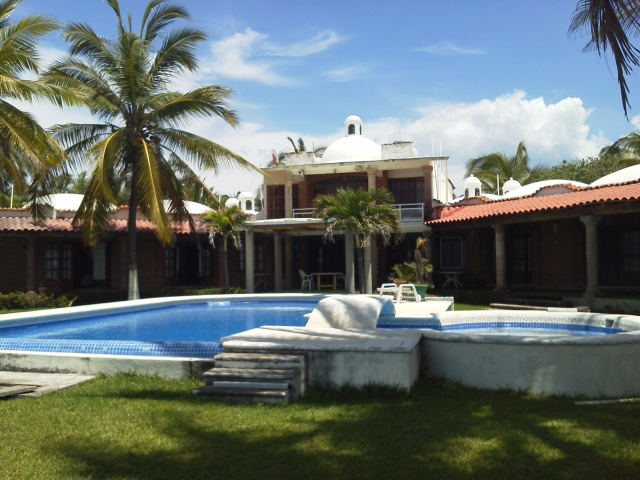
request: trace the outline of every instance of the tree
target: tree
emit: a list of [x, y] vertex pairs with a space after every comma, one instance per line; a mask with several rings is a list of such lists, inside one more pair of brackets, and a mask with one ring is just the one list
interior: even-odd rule
[[36, 121], [32, 115], [15, 107], [6, 100], [31, 101], [38, 99], [47, 99], [59, 104], [73, 104], [73, 97], [53, 87], [48, 87], [37, 81], [23, 79], [25, 73], [38, 73], [40, 57], [37, 48], [39, 42], [42, 38], [58, 28], [58, 23], [50, 16], [39, 14], [26, 16], [16, 23], [11, 23], [10, 18], [22, 0], [1, 0], [0, 5], [0, 193], [10, 195], [11, 189], [23, 194], [29, 190], [29, 201], [33, 205], [32, 214], [36, 217], [40, 212], [35, 202], [41, 183], [35, 181], [33, 188], [28, 189], [30, 179], [40, 179], [45, 171], [54, 166], [60, 166], [66, 155], [64, 151]]
[[610, 157], [616, 160], [619, 164], [619, 168], [623, 168], [640, 163], [640, 131], [634, 131], [625, 135], [612, 144], [605, 147], [601, 150], [600, 155], [602, 157]]
[[564, 160], [558, 165], [553, 166], [541, 174], [540, 180], [560, 179], [577, 181], [589, 184], [598, 179], [622, 168], [617, 158], [611, 155], [606, 155], [598, 157], [590, 157], [583, 159], [569, 160]]
[[229, 293], [229, 283], [228, 250], [227, 241], [230, 237], [235, 248], [239, 249], [241, 242], [241, 235], [238, 228], [244, 225], [249, 216], [238, 207], [234, 205], [228, 208], [223, 208], [209, 212], [202, 217], [209, 229], [209, 240], [211, 245], [215, 248], [215, 237], [221, 234], [223, 242], [224, 265], [225, 293]]
[[636, 0], [579, 0], [573, 15], [569, 30], [570, 34], [575, 34], [582, 30], [587, 30], [591, 37], [583, 51], [596, 51], [601, 57], [610, 49], [614, 58], [624, 113], [627, 117], [630, 106], [628, 97], [629, 89], [626, 78], [631, 74], [633, 68], [640, 66], [640, 51], [629, 41], [629, 35], [636, 36], [640, 31], [640, 2]]
[[354, 235], [354, 240], [357, 253], [360, 274], [361, 292], [365, 292], [364, 261], [363, 249], [370, 244], [371, 236], [381, 236], [385, 245], [390, 243], [391, 236], [394, 234], [397, 242], [404, 234], [398, 210], [393, 207], [394, 199], [392, 193], [383, 188], [369, 192], [362, 189], [355, 190], [341, 188], [331, 195], [320, 195], [316, 197], [314, 204], [314, 217], [322, 219], [325, 232], [325, 238], [332, 241], [335, 233], [348, 228]]
[[138, 212], [155, 224], [157, 238], [162, 244], [169, 245], [175, 240], [168, 214], [172, 214], [175, 221], [187, 220], [195, 232], [194, 224], [184, 202], [184, 183], [204, 185], [191, 166], [206, 170], [216, 170], [225, 164], [260, 171], [245, 159], [218, 144], [178, 128], [193, 118], [219, 116], [234, 128], [238, 123], [236, 112], [228, 108], [227, 100], [232, 93], [229, 88], [221, 86], [203, 86], [186, 93], [171, 91], [172, 81], [186, 71], [195, 71], [198, 65], [194, 49], [207, 38], [201, 30], [190, 27], [168, 29], [178, 20], [188, 21], [190, 17], [183, 7], [164, 0], [150, 0], [144, 12], [139, 31], [134, 31], [130, 14], [127, 23], [123, 21], [118, 0], [106, 0], [117, 18], [117, 36], [114, 40], [100, 36], [86, 23], [70, 23], [64, 28], [63, 37], [70, 45], [70, 55], [55, 62], [42, 78], [49, 85], [75, 93], [102, 123], [61, 125], [54, 128], [55, 137], [65, 146], [76, 169], [88, 171], [88, 187], [73, 223], [81, 223], [84, 242], [93, 247], [103, 234], [105, 221], [116, 203], [120, 180], [125, 179], [129, 192], [128, 241], [129, 299], [139, 299], [136, 236], [136, 216]]
[[542, 165], [530, 166], [528, 153], [524, 141], [521, 141], [518, 146], [517, 151], [515, 156], [509, 157], [505, 154], [501, 152], [486, 154], [468, 161], [466, 165], [466, 177], [472, 174], [479, 178], [485, 188], [489, 191], [499, 193], [498, 177], [503, 183], [511, 178], [518, 181], [523, 185], [537, 181], [545, 169]]

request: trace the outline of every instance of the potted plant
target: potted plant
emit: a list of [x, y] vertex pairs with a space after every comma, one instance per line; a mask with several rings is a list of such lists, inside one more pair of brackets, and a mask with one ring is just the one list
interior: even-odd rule
[[427, 290], [429, 287], [433, 288], [433, 284], [430, 280], [430, 275], [433, 271], [433, 266], [428, 259], [423, 258], [422, 254], [426, 252], [426, 239], [420, 236], [416, 241], [416, 247], [414, 251], [415, 264], [415, 285], [417, 293], [424, 299], [426, 296]]
[[389, 279], [394, 282], [398, 286], [411, 282], [415, 276], [415, 263], [405, 263], [403, 264], [397, 264], [392, 267], [392, 273]]

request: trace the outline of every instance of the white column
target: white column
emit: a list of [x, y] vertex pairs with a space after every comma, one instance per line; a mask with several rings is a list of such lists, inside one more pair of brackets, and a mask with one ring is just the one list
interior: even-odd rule
[[596, 216], [583, 216], [579, 218], [585, 226], [586, 252], [586, 256], [587, 284], [585, 294], [585, 298], [589, 301], [593, 301], [594, 295], [598, 288], [598, 254], [597, 231], [597, 225], [602, 217]]
[[378, 170], [376, 169], [367, 168], [366, 173], [367, 171], [368, 187], [368, 191], [370, 192], [376, 189], [377, 187], [376, 181], [376, 177]]
[[288, 173], [285, 177], [285, 218], [293, 218], [293, 212], [292, 185], [293, 176]]
[[283, 265], [282, 258], [282, 235], [277, 233], [274, 237], [274, 272], [275, 292], [282, 292], [282, 270]]
[[372, 294], [372, 256], [371, 237], [368, 243], [364, 250], [364, 276], [365, 294]]
[[493, 226], [495, 233], [495, 246], [496, 268], [496, 290], [502, 290], [506, 289], [506, 259], [505, 236], [504, 225], [495, 225]]
[[353, 294], [355, 291], [355, 275], [354, 256], [353, 235], [349, 229], [344, 229], [345, 243], [345, 288], [347, 292]]
[[245, 233], [245, 265], [246, 283], [246, 287], [247, 293], [255, 293], [254, 261], [254, 233], [252, 229], [247, 229]]
[[[370, 246], [365, 249], [365, 284], [366, 294], [371, 294], [372, 290], [373, 279], [377, 279], [377, 248], [376, 237], [372, 237], [370, 240]], [[368, 187], [368, 191], [371, 192], [375, 191], [377, 187], [377, 183], [376, 178], [378, 170], [369, 168], [367, 169]], [[367, 259], [370, 267], [367, 270]]]

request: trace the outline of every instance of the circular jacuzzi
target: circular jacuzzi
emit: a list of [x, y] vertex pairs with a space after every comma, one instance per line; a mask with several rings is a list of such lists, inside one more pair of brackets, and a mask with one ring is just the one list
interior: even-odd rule
[[423, 337], [421, 344], [421, 375], [444, 378], [469, 386], [494, 389], [505, 388], [548, 394], [619, 397], [640, 393], [640, 317], [635, 316], [568, 312], [543, 312], [487, 310], [448, 312], [420, 317], [411, 316], [381, 317], [377, 328], [404, 328], [419, 329]]

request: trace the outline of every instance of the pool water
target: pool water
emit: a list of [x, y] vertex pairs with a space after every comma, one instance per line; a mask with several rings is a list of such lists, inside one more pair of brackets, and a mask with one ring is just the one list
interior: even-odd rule
[[556, 336], [560, 335], [577, 336], [597, 336], [624, 333], [624, 330], [605, 327], [577, 324], [544, 323], [532, 322], [487, 322], [483, 323], [476, 323], [448, 325], [443, 326], [425, 325], [419, 325], [379, 324], [378, 328], [425, 328], [445, 332], [455, 332], [488, 335], [536, 336]]
[[307, 323], [304, 315], [312, 311], [318, 302], [252, 302], [222, 301], [183, 305], [46, 323], [0, 328], [0, 350], [19, 350], [80, 353], [96, 353], [153, 356], [180, 356], [209, 358], [222, 351], [218, 340], [224, 337], [264, 325], [303, 326]]

